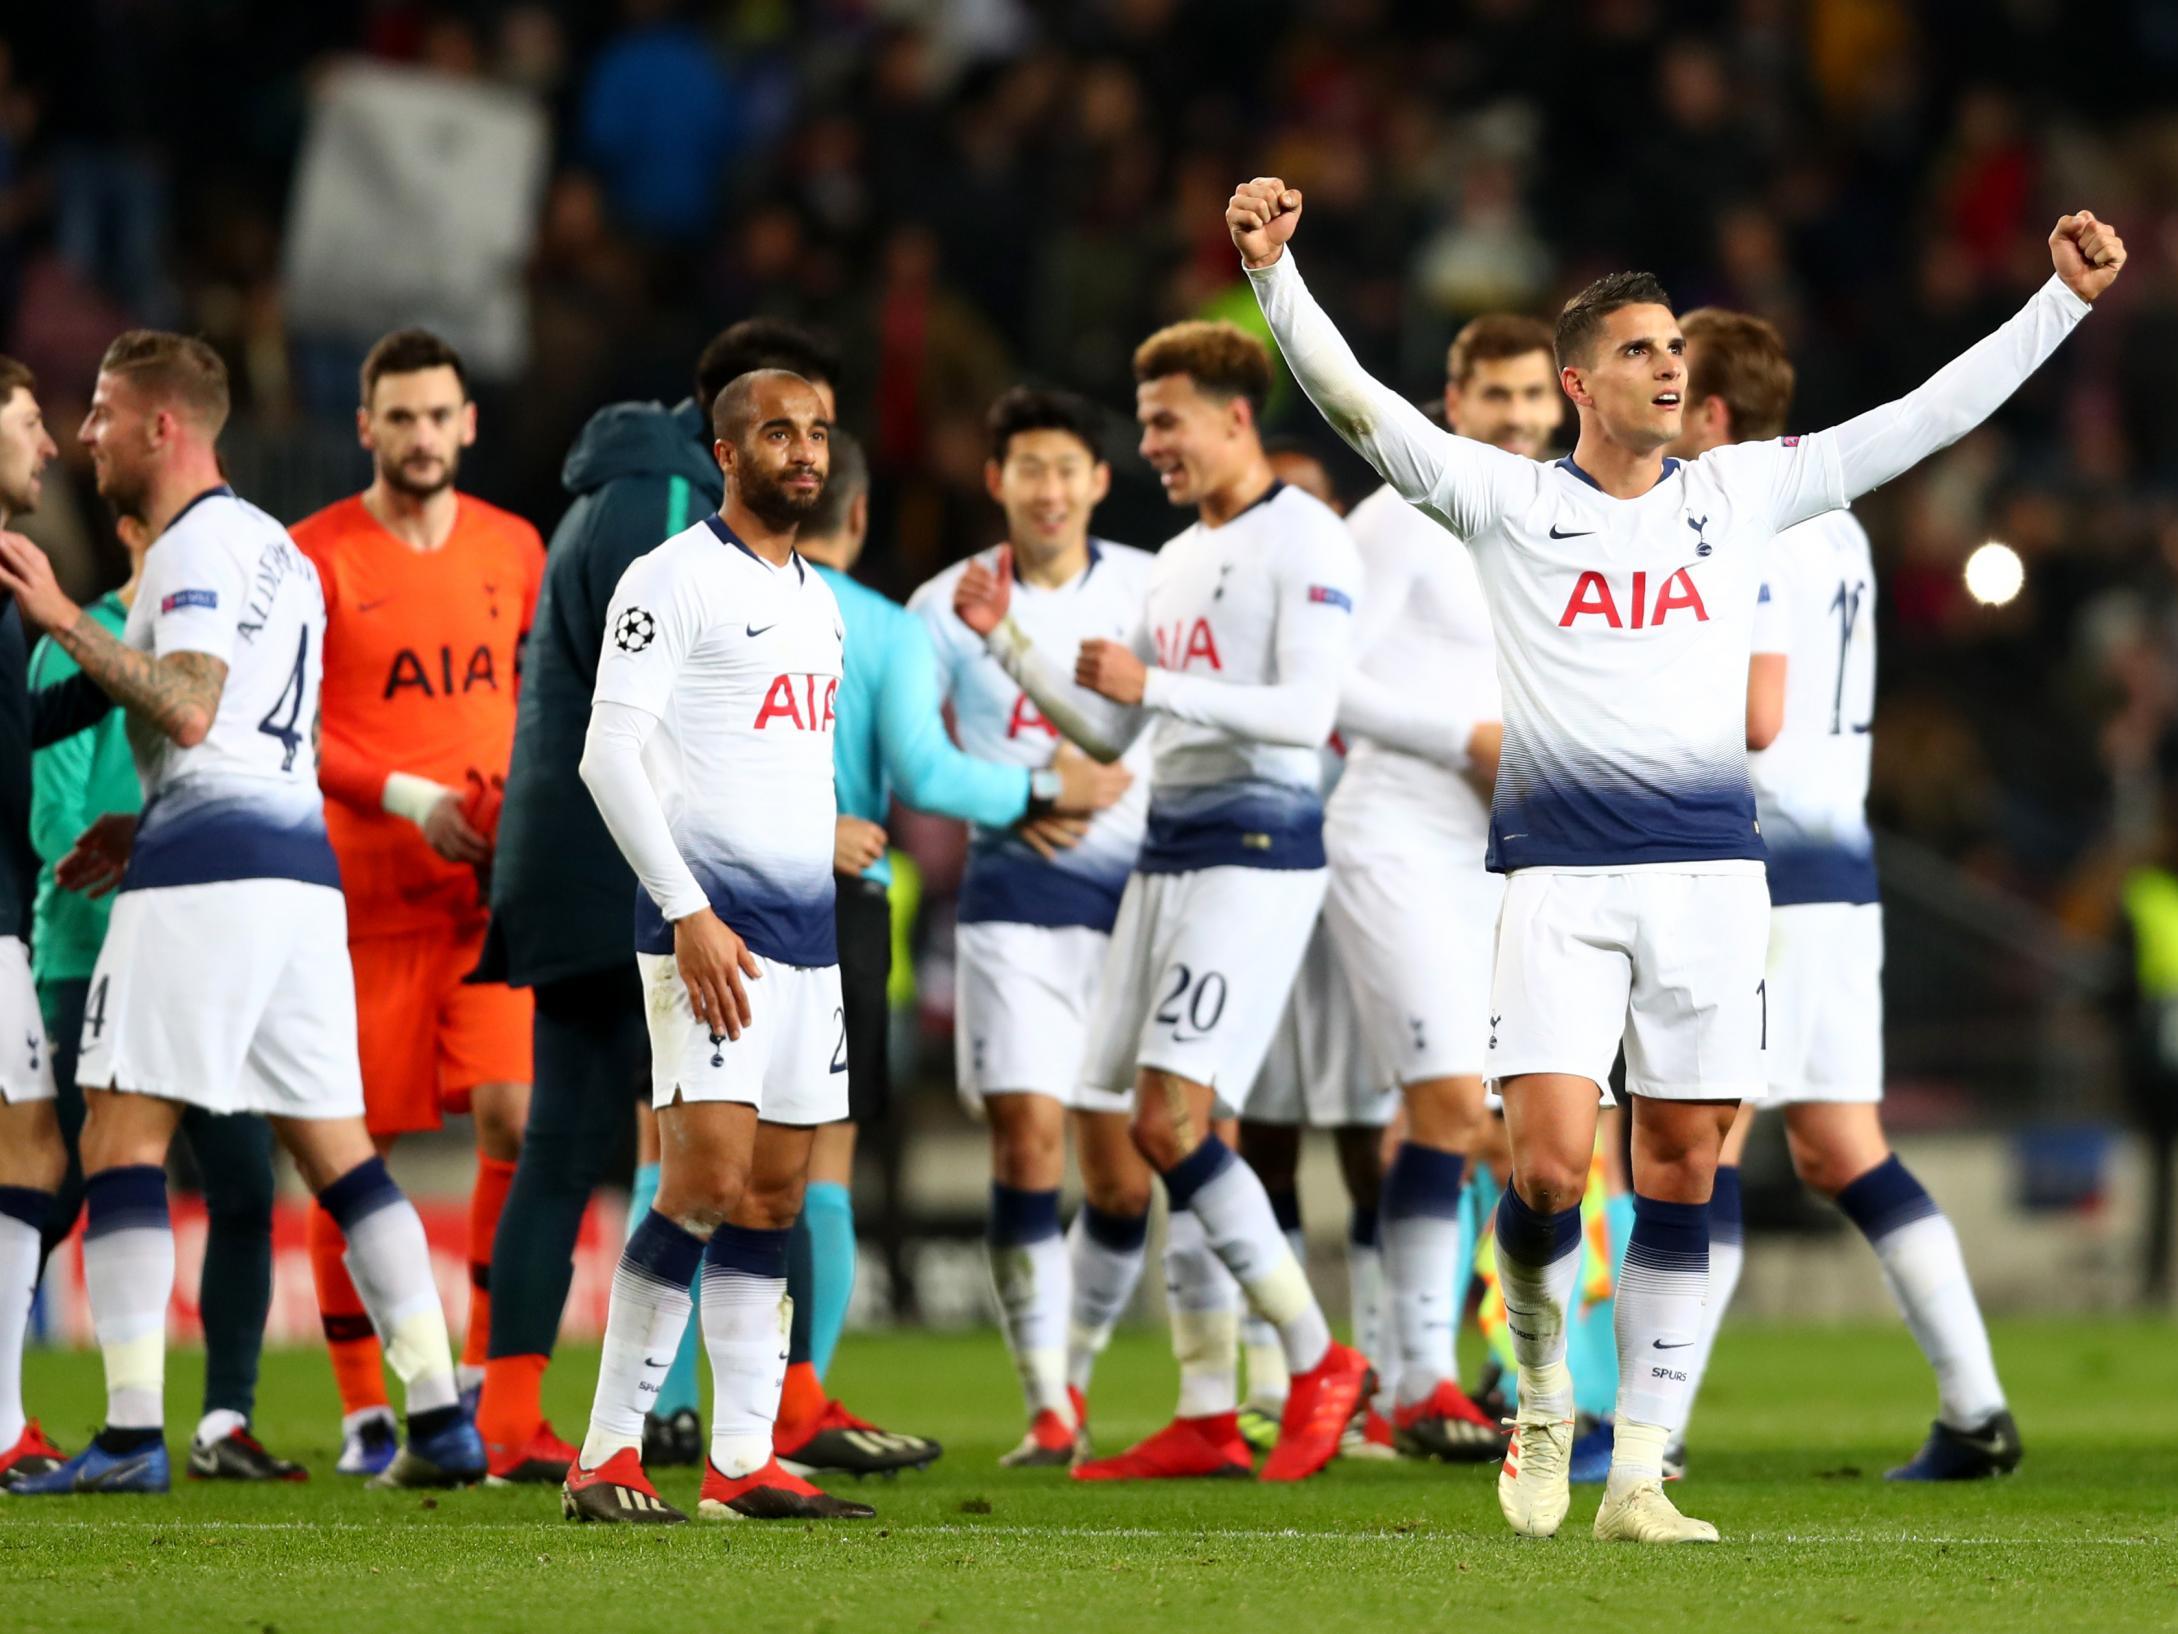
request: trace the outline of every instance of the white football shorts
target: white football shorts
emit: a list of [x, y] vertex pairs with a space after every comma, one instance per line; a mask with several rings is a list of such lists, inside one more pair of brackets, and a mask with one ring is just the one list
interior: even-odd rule
[[0, 937], [0, 1105], [54, 1100], [56, 1092], [44, 1023], [31, 972], [26, 944], [21, 937]]
[[731, 1102], [754, 1106], [761, 1121], [794, 1126], [814, 1126], [841, 1121], [849, 1115], [845, 1021], [838, 965], [798, 967], [758, 957], [762, 977], [743, 982], [752, 1018], [736, 1040], [717, 1035], [695, 1017], [675, 959], [671, 954], [636, 954], [643, 983], [652, 1058], [652, 1105], [660, 1110], [676, 1102]]
[[1151, 1067], [1215, 1089], [1227, 1105], [1243, 1102], [1260, 1072], [1321, 908], [1326, 882], [1325, 870], [1284, 870], [1221, 866], [1183, 873], [1134, 874], [1126, 886], [1100, 982], [1083, 1073], [1085, 1087], [1131, 1097], [1138, 1070]]
[[1079, 926], [1050, 927], [1008, 922], [977, 922], [956, 927], [955, 1053], [958, 1091], [964, 1107], [979, 1116], [986, 1095], [1008, 1093], [1036, 1093], [1086, 1111], [1126, 1114], [1132, 1107], [1129, 1093], [1084, 1089], [1081, 1079], [1090, 1021], [1110, 939], [1105, 931]]
[[1493, 949], [1504, 878], [1463, 862], [1426, 843], [1398, 849], [1334, 850], [1324, 918], [1356, 1001], [1364, 1038], [1384, 1079], [1403, 1085], [1439, 1078], [1480, 1076], [1485, 1072]]
[[1500, 917], [1487, 1047], [1492, 1086], [1527, 1072], [1589, 1076], [1603, 1093], [1621, 1042], [1625, 1050], [1628, 1093], [1662, 1099], [1711, 1100], [1761, 1099], [1768, 1089], [1765, 1061], [1772, 1012], [1766, 968], [1770, 911], [1766, 879], [1757, 863], [1743, 871], [1701, 872], [1655, 869], [1610, 873], [1523, 871], [1509, 876]]
[[1318, 923], [1267, 1056], [1241, 1114], [1250, 1121], [1322, 1129], [1386, 1126], [1398, 1108], [1398, 1091], [1366, 1045], [1355, 997], [1325, 923]]
[[363, 1110], [354, 980], [348, 951], [345, 900], [338, 889], [289, 879], [247, 879], [124, 891], [118, 895], [89, 987], [76, 1074], [81, 1085], [151, 1095], [222, 1114], [246, 1112], [297, 1118], [361, 1117]]
[[1772, 908], [1768, 961], [1768, 1079], [1771, 1102], [1879, 1102], [1883, 1095], [1883, 992], [1884, 935], [1881, 904], [1816, 903]]

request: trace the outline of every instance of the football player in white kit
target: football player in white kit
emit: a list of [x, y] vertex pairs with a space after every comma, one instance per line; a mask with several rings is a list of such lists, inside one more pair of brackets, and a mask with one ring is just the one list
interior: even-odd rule
[[[1749, 768], [1766, 843], [1770, 895], [1768, 1101], [1782, 1109], [1792, 1161], [1803, 1182], [1839, 1207], [1870, 1242], [1904, 1318], [1937, 1375], [1940, 1411], [1923, 1448], [1891, 1479], [1959, 1480], [2011, 1473], [2023, 1454], [1955, 1230], [1925, 1189], [1890, 1149], [1881, 1128], [1883, 920], [1866, 806], [1875, 690], [1875, 574], [1867, 535], [1849, 512], [1837, 509], [1781, 534], [1759, 593], [1749, 677]], [[1703, 308], [1682, 317], [1688, 372], [1684, 431], [1672, 451], [1688, 459], [1729, 443], [1775, 436], [1784, 425], [1795, 376], [1779, 333], [1759, 317]], [[1711, 1205], [1712, 1264], [1701, 1336], [1690, 1357], [1697, 1389], [1743, 1262], [1739, 1164], [1753, 1119], [1753, 1106], [1743, 1108], [1722, 1148]]]
[[2116, 233], [2087, 212], [2061, 218], [2049, 239], [2056, 275], [2006, 324], [1907, 396], [1824, 432], [1720, 448], [1692, 463], [1664, 453], [1682, 429], [1683, 341], [1662, 288], [1648, 274], [1614, 274], [1567, 303], [1555, 335], [1561, 382], [1581, 416], [1575, 454], [1548, 467], [1445, 434], [1365, 373], [1308, 292], [1287, 250], [1303, 201], [1275, 177], [1237, 189], [1226, 219], [1267, 318], [1295, 375], [1326, 417], [1401, 492], [1469, 543], [1490, 602], [1507, 717], [1492, 817], [1491, 865], [1508, 874], [1492, 984], [1490, 1075], [1503, 1092], [1515, 1168], [1496, 1221], [1498, 1265], [1519, 1366], [1520, 1412], [1498, 1486], [1501, 1508], [1516, 1532], [1551, 1536], [1568, 1510], [1572, 1405], [1563, 1347], [1600, 1091], [1623, 1040], [1632, 1113], [1635, 1222], [1616, 1299], [1621, 1377], [1612, 1465], [1593, 1531], [1604, 1541], [1715, 1541], [1715, 1527], [1681, 1515], [1662, 1491], [1662, 1455], [1683, 1424], [1692, 1376], [1682, 1355], [1698, 1342], [1708, 1263], [1707, 1208], [1719, 1146], [1737, 1102], [1764, 1093], [1769, 905], [1745, 750], [1745, 679], [1757, 595], [1773, 535], [1878, 486], [1981, 423], [2055, 349], [2119, 272], [2126, 253]]
[[635, 952], [646, 994], [663, 1173], [651, 1210], [628, 1238], [615, 1278], [587, 1438], [563, 1488], [563, 1513], [579, 1521], [668, 1525], [688, 1518], [659, 1498], [640, 1462], [645, 1419], [691, 1315], [690, 1281], [701, 1268], [701, 1327], [713, 1374], [714, 1406], [699, 1512], [706, 1519], [864, 1518], [873, 1510], [829, 1496], [779, 1465], [772, 1442], [788, 1353], [787, 1240], [802, 1203], [814, 1130], [847, 1116], [847, 1063], [834, 916], [834, 724], [842, 667], [842, 618], [830, 587], [793, 549], [799, 522], [816, 504], [830, 468], [826, 401], [801, 376], [770, 368], [739, 376], [713, 402], [714, 455], [725, 477], [722, 507], [630, 564], [611, 599], [580, 772], [636, 878]]
[[[993, 1167], [987, 1248], [1006, 1341], [1020, 1375], [1031, 1423], [1023, 1442], [1000, 1460], [1009, 1467], [1071, 1465], [1085, 1446], [1084, 1415], [1089, 1373], [1140, 1281], [1151, 1174], [1128, 1140], [1128, 1096], [1083, 1086], [1082, 1070], [1097, 985], [1118, 904], [1140, 847], [1148, 799], [1146, 739], [1128, 757], [1137, 778], [1121, 801], [1090, 819], [1057, 818], [1016, 830], [974, 830], [957, 913], [956, 1075], [961, 1100], [989, 1121]], [[1109, 489], [1110, 469], [1098, 451], [1096, 410], [1071, 394], [1016, 387], [992, 405], [987, 488], [1006, 516], [1007, 544], [977, 558], [989, 567], [1008, 551], [1012, 616], [1046, 651], [1071, 652], [1086, 638], [1123, 636], [1141, 620], [1153, 556], [1090, 536], [1090, 517]], [[941, 696], [950, 703], [963, 749], [982, 759], [1047, 768], [1064, 739], [952, 608], [965, 560], [924, 583], [907, 604], [926, 620], [938, 658]], [[1070, 1110], [1085, 1197], [1070, 1232], [1062, 1237], [1058, 1214]], [[1077, 705], [1092, 706], [1095, 695], [1077, 687]]]
[[[1052, 723], [1100, 759], [1115, 759], [1148, 724], [1156, 723], [1146, 841], [1125, 891], [1100, 986], [1083, 1083], [1108, 1093], [1133, 1089], [1133, 1139], [1165, 1182], [1175, 1234], [1204, 1243], [1258, 1311], [1279, 1327], [1293, 1381], [1280, 1440], [1261, 1472], [1266, 1481], [1301, 1479], [1329, 1462], [1370, 1375], [1363, 1356], [1335, 1340], [1257, 1178], [1209, 1128], [1217, 1099], [1244, 1101], [1268, 1049], [1320, 907], [1325, 883], [1316, 753], [1331, 732], [1361, 573], [1340, 521], [1318, 501], [1275, 480], [1262, 448], [1257, 422], [1273, 378], [1266, 348], [1233, 325], [1192, 321], [1153, 334], [1134, 355], [1141, 448], [1173, 503], [1195, 507], [1199, 519], [1155, 557], [1143, 619], [1121, 640], [1087, 640], [1075, 655], [1074, 680], [1099, 698], [1086, 708], [1031, 636], [1007, 615], [1010, 584], [978, 562], [959, 581], [955, 605]], [[1208, 1370], [1194, 1393], [1184, 1363], [1181, 1416], [1132, 1453], [1076, 1467], [1080, 1479], [1248, 1473], [1251, 1455], [1238, 1433], [1234, 1369]]]
[[[1461, 1202], [1468, 1157], [1484, 1128], [1491, 950], [1503, 881], [1483, 866], [1502, 717], [1489, 614], [1471, 555], [1447, 548], [1441, 528], [1384, 485], [1357, 504], [1347, 520], [1362, 557], [1369, 594], [1356, 634], [1357, 660], [1342, 689], [1340, 727], [1352, 740], [1346, 774], [1327, 805], [1325, 837], [1332, 875], [1325, 912], [1386, 1079], [1402, 1087], [1406, 1132], [1386, 1172], [1380, 1216], [1398, 1357], [1392, 1414], [1395, 1444], [1408, 1455], [1485, 1462], [1505, 1450], [1501, 1431], [1462, 1391], [1456, 1370]], [[1547, 326], [1534, 319], [1492, 314], [1466, 325], [1447, 352], [1446, 419], [1455, 433], [1531, 461], [1544, 452], [1563, 417]]]
[[162, 1433], [165, 1323], [175, 1264], [163, 1163], [185, 1107], [266, 1114], [311, 1190], [347, 1233], [347, 1264], [407, 1393], [409, 1444], [373, 1485], [448, 1485], [482, 1478], [483, 1446], [458, 1403], [452, 1357], [421, 1223], [365, 1134], [345, 912], [316, 777], [315, 733], [325, 613], [318, 577], [279, 524], [225, 485], [215, 447], [229, 407], [225, 365], [201, 340], [133, 330], [108, 347], [81, 435], [105, 497], [153, 538], [122, 638], [117, 641], [59, 590], [42, 552], [14, 535], [0, 535], [0, 584], [127, 713], [145, 800], [141, 817], [101, 817], [57, 870], [70, 889], [120, 889], [92, 980], [78, 1070], [88, 1106], [81, 1147], [86, 1186], [85, 1278], [109, 1393], [105, 1428], [81, 1455], [13, 1486], [16, 1495], [165, 1491], [170, 1477]]

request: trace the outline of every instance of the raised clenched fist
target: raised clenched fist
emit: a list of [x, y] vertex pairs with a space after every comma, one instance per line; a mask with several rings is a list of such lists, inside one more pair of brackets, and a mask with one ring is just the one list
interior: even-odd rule
[[1266, 267], [1277, 260], [1296, 229], [1303, 205], [1302, 194], [1275, 177], [1258, 177], [1239, 186], [1229, 202], [1225, 217], [1229, 232], [1247, 267]]
[[2085, 301], [2093, 302], [2116, 278], [2128, 255], [2118, 231], [2085, 210], [2059, 219], [2049, 239], [2054, 267], [2061, 280]]

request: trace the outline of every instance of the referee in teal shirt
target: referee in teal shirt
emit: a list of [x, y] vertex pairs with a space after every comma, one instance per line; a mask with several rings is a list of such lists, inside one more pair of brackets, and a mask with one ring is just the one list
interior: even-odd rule
[[844, 674], [835, 720], [837, 932], [849, 1072], [850, 1121], [817, 1130], [804, 1208], [790, 1245], [789, 1292], [794, 1304], [789, 1373], [779, 1421], [778, 1455], [808, 1467], [866, 1474], [929, 1462], [940, 1449], [925, 1438], [871, 1431], [826, 1397], [821, 1384], [844, 1321], [854, 1276], [855, 1240], [850, 1193], [856, 1129], [883, 1118], [890, 1098], [887, 1045], [892, 936], [888, 896], [891, 873], [884, 824], [894, 798], [915, 809], [996, 828], [1048, 816], [1085, 815], [1117, 801], [1129, 781], [1125, 771], [1073, 756], [1038, 771], [973, 758], [956, 747], [942, 719], [935, 656], [920, 618], [848, 576], [866, 541], [869, 482], [867, 461], [853, 439], [835, 427], [831, 435], [830, 470], [821, 499], [798, 529], [796, 549], [830, 584], [844, 618]]

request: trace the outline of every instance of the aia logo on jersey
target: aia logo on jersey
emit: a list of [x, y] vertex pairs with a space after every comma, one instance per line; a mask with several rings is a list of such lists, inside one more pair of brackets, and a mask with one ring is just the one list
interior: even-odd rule
[[1680, 568], [1659, 582], [1652, 602], [1649, 598], [1649, 575], [1645, 570], [1632, 573], [1624, 595], [1615, 592], [1608, 576], [1592, 569], [1581, 573], [1559, 622], [1561, 628], [1571, 628], [1581, 616], [1598, 616], [1610, 629], [1640, 629], [1662, 625], [1673, 611], [1688, 610], [1696, 622], [1708, 622], [1708, 613], [1686, 567]]
[[1010, 741], [1027, 733], [1043, 733], [1056, 741], [1060, 736], [1058, 730], [1041, 713], [1032, 700], [1025, 693], [1018, 694], [1010, 716], [1006, 736]]
[[470, 654], [457, 679], [451, 646], [441, 646], [437, 655], [439, 665], [434, 673], [426, 656], [409, 647], [401, 649], [394, 658], [382, 696], [389, 701], [404, 689], [418, 689], [425, 698], [449, 697], [481, 687], [498, 691], [494, 658], [488, 645], [480, 644]]
[[1166, 669], [1182, 671], [1198, 666], [1214, 671], [1223, 669], [1210, 624], [1205, 619], [1198, 617], [1190, 623], [1178, 621], [1169, 626], [1155, 629], [1154, 636], [1159, 666]]
[[755, 729], [762, 730], [776, 726], [820, 733], [831, 730], [834, 724], [839, 677], [810, 673], [776, 675], [770, 685], [753, 723]]

